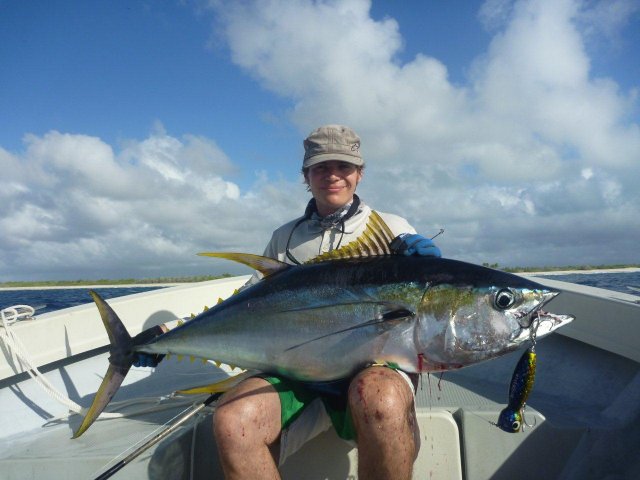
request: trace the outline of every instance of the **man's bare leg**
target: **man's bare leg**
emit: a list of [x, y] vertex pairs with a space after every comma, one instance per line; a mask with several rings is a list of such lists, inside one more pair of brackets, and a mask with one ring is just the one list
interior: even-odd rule
[[350, 384], [349, 393], [349, 403], [357, 434], [358, 454], [358, 467], [359, 479], [411, 479], [413, 464], [417, 456], [420, 444], [419, 432], [415, 412], [413, 393], [408, 383], [394, 370], [384, 367], [370, 367], [359, 373]]
[[280, 402], [277, 392], [266, 380], [256, 377], [247, 379], [225, 394], [218, 404], [214, 417], [214, 431], [221, 463], [226, 479], [280, 479], [276, 461], [277, 445], [281, 431], [281, 417]]

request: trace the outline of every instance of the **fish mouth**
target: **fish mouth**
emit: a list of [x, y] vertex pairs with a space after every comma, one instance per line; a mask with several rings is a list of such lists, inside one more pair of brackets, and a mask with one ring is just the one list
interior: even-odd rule
[[519, 338], [525, 337], [532, 338], [541, 337], [549, 334], [576, 319], [573, 315], [563, 314], [557, 314], [546, 311], [542, 308], [547, 304], [561, 292], [554, 289], [543, 293], [543, 297], [539, 304], [525, 315], [521, 317], [520, 325], [523, 330]]
[[559, 328], [575, 320], [575, 316], [568, 314], [557, 314], [545, 311], [540, 309], [536, 312], [534, 322], [539, 325], [536, 327], [537, 335], [544, 335], [550, 333]]
[[535, 339], [543, 337], [566, 325], [574, 320], [575, 316], [567, 314], [557, 314], [545, 311], [541, 307], [535, 309], [528, 318], [530, 321], [528, 326], [522, 326], [522, 330], [516, 341], [519, 343], [522, 341], [531, 340], [535, 342]]
[[540, 320], [540, 315], [547, 312], [543, 311], [543, 307], [559, 294], [560, 292], [556, 290], [548, 290], [542, 293], [542, 298], [539, 302], [535, 307], [528, 311], [521, 310], [517, 315], [519, 319], [518, 322], [522, 328], [530, 328], [533, 323], [536, 319]]

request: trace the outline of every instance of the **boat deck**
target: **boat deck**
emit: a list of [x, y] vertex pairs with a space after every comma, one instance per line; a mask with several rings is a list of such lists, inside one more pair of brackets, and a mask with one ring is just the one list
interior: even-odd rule
[[[421, 454], [415, 466], [416, 478], [506, 479], [517, 478], [605, 478], [595, 474], [620, 470], [619, 458], [633, 458], [640, 441], [637, 420], [639, 414], [640, 366], [619, 356], [559, 335], [553, 335], [537, 343], [538, 363], [536, 382], [527, 409], [527, 421], [536, 425], [518, 434], [505, 433], [493, 425], [506, 402], [508, 386], [513, 368], [521, 352], [515, 352], [499, 359], [443, 375], [423, 375], [416, 397], [422, 443]], [[29, 434], [16, 434], [4, 439], [0, 451], [2, 478], [92, 478], [107, 468], [124, 450], [149, 435], [185, 408], [185, 404], [157, 412], [146, 413], [133, 417], [98, 421], [85, 435], [75, 440], [69, 439], [80, 417], [44, 424], [49, 413], [46, 405], [39, 407], [43, 425]], [[210, 412], [198, 418], [124, 468], [115, 478], [212, 478], [221, 478], [212, 438]], [[321, 435], [288, 460], [282, 468], [283, 478], [356, 478], [357, 452], [330, 431]], [[141, 396], [167, 395], [166, 387], [179, 388], [210, 382], [218, 373], [216, 367], [168, 360], [152, 373], [147, 369], [139, 369], [117, 395], [116, 400]], [[30, 379], [1, 392], [30, 398], [39, 392]], [[54, 377], [66, 371], [57, 381], [69, 387], [78, 365], [74, 364], [49, 374]], [[106, 353], [85, 360], [101, 371], [106, 362]], [[94, 392], [76, 392], [76, 400], [85, 405], [89, 404]], [[598, 461], [585, 472], [585, 459], [599, 453]], [[34, 414], [35, 404], [23, 403], [24, 414]], [[632, 473], [640, 473], [640, 464], [637, 460]]]

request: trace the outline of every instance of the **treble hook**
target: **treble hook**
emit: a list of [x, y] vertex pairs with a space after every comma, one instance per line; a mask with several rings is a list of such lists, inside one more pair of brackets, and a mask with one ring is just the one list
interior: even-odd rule
[[523, 433], [525, 429], [525, 427], [534, 428], [537, 423], [537, 419], [534, 415], [534, 419], [533, 424], [529, 424], [526, 420], [525, 416], [526, 404], [521, 409], [522, 427], [521, 426]]
[[537, 331], [541, 322], [540, 314], [539, 310], [535, 312], [537, 316], [533, 320], [531, 324], [529, 332], [530, 334], [530, 340], [535, 348], [536, 343], [537, 333]]

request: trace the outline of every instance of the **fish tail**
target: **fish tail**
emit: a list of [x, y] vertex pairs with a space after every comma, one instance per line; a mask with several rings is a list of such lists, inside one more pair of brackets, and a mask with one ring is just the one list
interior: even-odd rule
[[110, 343], [109, 367], [95, 396], [91, 405], [87, 411], [81, 424], [74, 434], [72, 438], [77, 438], [85, 432], [97, 418], [111, 400], [119, 388], [133, 363], [135, 358], [132, 350], [134, 343], [124, 325], [110, 306], [94, 291], [89, 291], [90, 294], [95, 302], [108, 335]]

